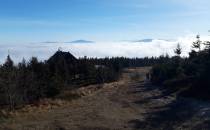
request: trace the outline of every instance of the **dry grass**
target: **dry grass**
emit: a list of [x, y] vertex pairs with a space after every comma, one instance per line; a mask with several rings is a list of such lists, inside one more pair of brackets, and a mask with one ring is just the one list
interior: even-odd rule
[[[14, 126], [7, 124], [21, 124], [24, 126], [32, 123], [32, 124], [37, 122], [43, 125], [53, 125], [52, 120], [60, 120], [57, 122], [61, 123], [61, 126], [65, 126], [68, 128], [75, 128], [77, 129], [82, 128], [89, 128], [96, 129], [100, 128], [109, 129], [110, 127], [105, 126], [112, 126], [119, 127], [120, 123], [124, 124], [123, 121], [129, 119], [134, 116], [136, 116], [139, 109], [135, 109], [132, 107], [137, 107], [128, 104], [127, 107], [120, 107], [125, 105], [127, 100], [130, 100], [126, 92], [131, 81], [131, 73], [141, 73], [140, 77], [141, 76], [145, 77], [145, 73], [140, 71], [145, 71], [144, 68], [130, 68], [126, 69], [119, 81], [115, 82], [102, 84], [98, 85], [91, 85], [87, 86], [71, 91], [65, 91], [54, 100], [52, 99], [44, 99], [40, 101], [30, 105], [26, 105], [26, 106], [14, 112], [10, 112], [4, 111], [0, 113], [5, 114], [3, 115], [12, 117], [14, 121], [9, 121], [6, 125], [10, 127], [11, 126], [11, 129], [14, 130]], [[91, 127], [85, 126], [87, 125], [80, 122], [82, 121], [93, 125], [95, 127], [89, 126]], [[113, 124], [117, 120], [121, 121], [119, 123]], [[147, 67], [145, 72], [148, 72]], [[121, 102], [121, 99], [126, 100]], [[82, 126], [80, 128], [78, 124]], [[96, 127], [97, 125], [101, 127]]]

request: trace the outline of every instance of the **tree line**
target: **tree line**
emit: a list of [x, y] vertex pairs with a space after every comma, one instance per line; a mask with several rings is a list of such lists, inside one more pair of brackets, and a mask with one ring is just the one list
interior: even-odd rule
[[32, 103], [41, 99], [46, 98], [54, 98], [61, 93], [66, 90], [70, 90], [91, 84], [101, 84], [107, 82], [111, 82], [117, 80], [123, 68], [128, 67], [137, 67], [144, 66], [153, 65], [157, 63], [163, 63], [166, 59], [170, 59], [166, 56], [161, 56], [157, 58], [127, 58], [123, 57], [103, 58], [89, 58], [85, 57], [77, 59], [71, 53], [67, 52], [58, 51], [46, 61], [39, 61], [36, 57], [32, 57], [28, 62], [24, 58], [21, 63], [15, 64], [9, 55], [8, 55], [4, 64], [0, 65], [0, 107], [7, 107], [13, 110], [17, 107]]
[[201, 41], [199, 36], [198, 34], [196, 38], [197, 39], [196, 41], [192, 43], [192, 49], [190, 53], [189, 52], [189, 57], [185, 58], [180, 57], [182, 50], [182, 49], [179, 43], [174, 51], [176, 55], [176, 56], [172, 57], [167, 61], [163, 63], [154, 65], [151, 71], [151, 80], [154, 84], [164, 86], [172, 90], [186, 90], [181, 93], [182, 95], [200, 98], [205, 99], [209, 99], [210, 97], [209, 92], [210, 94], [210, 42], [208, 41]]

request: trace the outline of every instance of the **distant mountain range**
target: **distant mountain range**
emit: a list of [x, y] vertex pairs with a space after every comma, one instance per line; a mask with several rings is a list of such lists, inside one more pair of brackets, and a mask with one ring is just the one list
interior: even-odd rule
[[54, 41], [50, 41], [40, 42], [43, 43], [94, 43], [94, 41], [84, 40], [80, 39], [82, 40], [76, 40], [68, 42], [62, 42]]
[[132, 42], [152, 42], [154, 40], [152, 39], [143, 39], [134, 41]]
[[76, 41], [64, 42], [67, 43], [95, 43], [93, 41], [83, 40], [74, 40]]
[[[128, 42], [141, 43], [149, 43], [154, 41], [155, 40], [160, 41], [173, 42], [177, 40], [169, 39], [155, 39], [149, 38], [147, 39], [133, 40], [124, 40]], [[41, 42], [44, 43], [76, 43], [80, 44], [85, 43], [94, 43], [96, 42], [92, 41], [80, 39], [81, 40], [76, 40], [67, 42], [63, 42], [51, 41]]]
[[60, 43], [56, 41], [44, 41], [46, 42], [41, 42], [44, 43]]
[[155, 40], [163, 41], [172, 42], [176, 40], [170, 39], [142, 39], [140, 40], [136, 40], [131, 42], [142, 42], [146, 43], [153, 42]]

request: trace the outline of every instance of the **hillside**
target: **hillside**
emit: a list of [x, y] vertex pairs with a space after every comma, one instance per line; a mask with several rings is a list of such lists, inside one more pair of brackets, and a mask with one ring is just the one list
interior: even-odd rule
[[20, 111], [13, 114], [13, 118], [11, 120], [7, 120], [1, 125], [3, 129], [7, 128], [11, 130], [23, 130], [23, 128], [30, 129], [38, 128], [42, 130], [49, 128], [51, 130], [114, 130], [118, 129], [123, 130], [135, 130], [168, 129], [166, 130], [177, 129], [210, 129], [209, 124], [210, 120], [209, 117], [210, 111], [206, 108], [210, 107], [210, 102], [203, 102], [194, 99], [180, 98], [176, 99], [175, 93], [171, 93], [160, 87], [153, 86], [145, 77], [146, 73], [151, 69], [146, 67], [143, 68], [125, 69], [119, 81], [111, 83], [105, 84], [99, 90], [98, 85], [93, 85], [77, 90], [77, 94], [80, 94], [81, 97], [69, 102], [70, 101], [64, 101], [57, 106], [53, 106], [53, 102], [44, 106], [41, 110], [38, 108], [32, 108], [25, 112]]

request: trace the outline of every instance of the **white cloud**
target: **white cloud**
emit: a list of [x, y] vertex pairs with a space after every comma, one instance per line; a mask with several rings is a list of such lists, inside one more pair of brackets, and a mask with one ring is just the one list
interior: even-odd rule
[[[194, 35], [188, 35], [188, 36], [176, 38], [178, 39], [173, 41], [161, 40], [154, 40], [151, 42], [131, 42], [127, 41], [115, 42], [99, 42], [83, 44], [69, 43], [51, 43], [17, 44], [9, 44], [5, 45], [1, 44], [0, 47], [0, 56], [1, 54], [0, 60], [1, 64], [3, 62], [7, 55], [9, 49], [9, 52], [14, 61], [21, 61], [22, 58], [28, 59], [33, 56], [35, 56], [42, 60], [44, 60], [48, 58], [56, 52], [60, 46], [61, 47], [63, 51], [68, 51], [70, 52], [77, 57], [87, 56], [90, 57], [107, 57], [117, 56], [134, 57], [157, 56], [168, 53], [170, 56], [174, 55], [174, 48], [176, 48], [177, 43], [180, 43], [182, 48], [183, 48], [183, 56], [187, 56], [189, 52], [191, 49], [192, 42], [196, 40]], [[210, 36], [204, 36], [203, 35], [202, 40], [210, 40]]]

